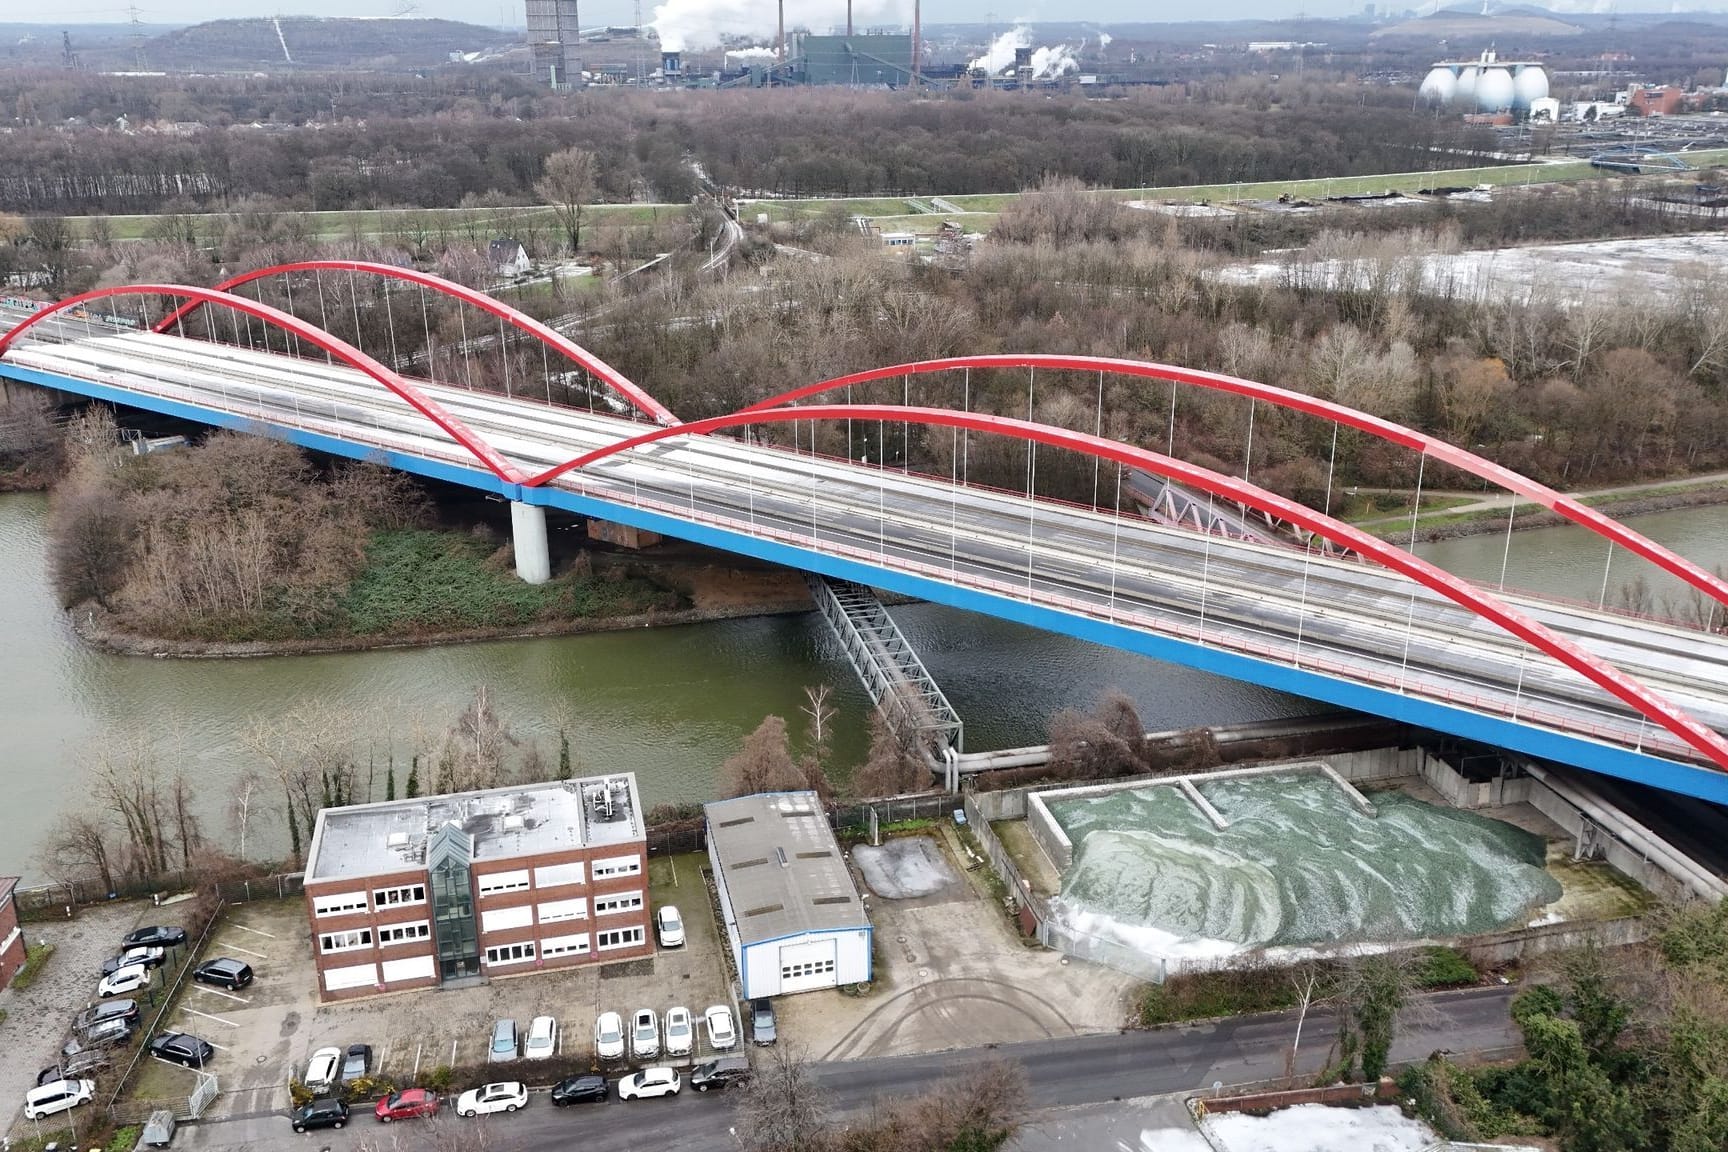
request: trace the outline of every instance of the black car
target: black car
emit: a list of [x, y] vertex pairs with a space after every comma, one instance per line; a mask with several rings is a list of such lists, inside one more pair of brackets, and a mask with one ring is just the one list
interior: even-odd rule
[[78, 1014], [73, 1020], [73, 1029], [78, 1032], [85, 1032], [100, 1024], [115, 1020], [124, 1020], [130, 1023], [136, 1022], [140, 1016], [139, 1004], [133, 999], [114, 999], [90, 1006]]
[[120, 968], [135, 964], [142, 964], [148, 968], [160, 967], [165, 961], [165, 950], [159, 947], [141, 947], [127, 950], [104, 961], [102, 965], [102, 973], [104, 977], [111, 975]]
[[194, 981], [223, 987], [233, 991], [246, 987], [253, 981], [253, 971], [247, 963], [230, 958], [223, 957], [208, 960], [197, 966], [191, 975]]
[[188, 1067], [201, 1068], [214, 1056], [215, 1050], [209, 1042], [192, 1035], [165, 1031], [157, 1037], [147, 1047], [152, 1056]]
[[747, 1078], [752, 1074], [748, 1059], [739, 1056], [717, 1058], [697, 1065], [692, 1069], [687, 1078], [688, 1086], [699, 1092], [724, 1089]]
[[146, 946], [169, 948], [183, 946], [187, 940], [187, 932], [180, 927], [155, 925], [138, 928], [126, 935], [121, 943], [123, 949]]
[[304, 1132], [312, 1128], [343, 1128], [349, 1117], [349, 1107], [339, 1099], [327, 1098], [315, 1100], [291, 1113], [290, 1117], [294, 1131]]
[[36, 1083], [39, 1087], [57, 1080], [88, 1078], [89, 1074], [109, 1063], [109, 1056], [104, 1050], [85, 1048], [66, 1055], [61, 1062], [43, 1069], [39, 1073]]
[[594, 1102], [604, 1102], [609, 1099], [609, 1088], [605, 1077], [597, 1075], [579, 1075], [565, 1079], [554, 1086], [551, 1092], [552, 1104], [560, 1106]]
[[369, 1071], [372, 1054], [371, 1046], [364, 1044], [351, 1044], [346, 1050], [344, 1061], [339, 1076], [339, 1083], [346, 1084], [351, 1081], [365, 1076]]

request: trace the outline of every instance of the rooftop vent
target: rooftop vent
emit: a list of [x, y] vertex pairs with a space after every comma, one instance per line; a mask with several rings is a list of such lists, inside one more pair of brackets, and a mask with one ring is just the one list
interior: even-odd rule
[[408, 833], [399, 831], [390, 833], [387, 838], [387, 847], [391, 849], [401, 849], [407, 847], [409, 840]]

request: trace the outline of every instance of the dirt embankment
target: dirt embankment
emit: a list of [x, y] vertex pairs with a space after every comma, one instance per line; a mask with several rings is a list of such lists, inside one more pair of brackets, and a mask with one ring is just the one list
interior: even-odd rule
[[91, 602], [77, 606], [68, 613], [77, 635], [92, 646], [115, 654], [164, 658], [239, 658], [421, 647], [492, 640], [557, 636], [696, 623], [752, 616], [806, 612], [812, 607], [802, 575], [792, 570], [692, 563], [685, 557], [672, 557], [658, 566], [650, 554], [631, 558], [633, 566], [653, 569], [655, 578], [684, 590], [692, 602], [690, 608], [654, 611], [625, 616], [564, 619], [496, 629], [479, 629], [395, 636], [355, 636], [256, 642], [216, 642], [170, 640], [137, 634], [123, 629], [112, 615]]
[[[1616, 519], [1681, 508], [1728, 504], [1728, 486], [1710, 486], [1690, 490], [1617, 500], [1596, 505], [1597, 510]], [[1473, 518], [1417, 527], [1416, 539], [1422, 543], [1506, 531], [1506, 520], [1504, 511], [1489, 511]], [[1530, 511], [1519, 511], [1512, 522], [1515, 530], [1561, 526], [1571, 523], [1566, 517], [1532, 506]], [[1387, 527], [1373, 533], [1381, 538], [1403, 542], [1409, 539], [1409, 529]]]

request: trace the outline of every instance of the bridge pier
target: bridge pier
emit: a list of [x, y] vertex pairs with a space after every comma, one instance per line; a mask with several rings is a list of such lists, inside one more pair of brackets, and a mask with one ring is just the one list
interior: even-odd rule
[[520, 579], [530, 584], [541, 584], [549, 581], [551, 574], [545, 507], [512, 501], [511, 511], [516, 572]]

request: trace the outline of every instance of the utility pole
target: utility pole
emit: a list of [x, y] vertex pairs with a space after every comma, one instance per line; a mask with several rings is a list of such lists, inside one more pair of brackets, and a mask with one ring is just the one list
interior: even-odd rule
[[143, 43], [144, 39], [137, 3], [131, 3], [129, 7], [129, 21], [131, 28], [131, 38], [133, 42], [135, 71], [144, 71], [144, 54]]

